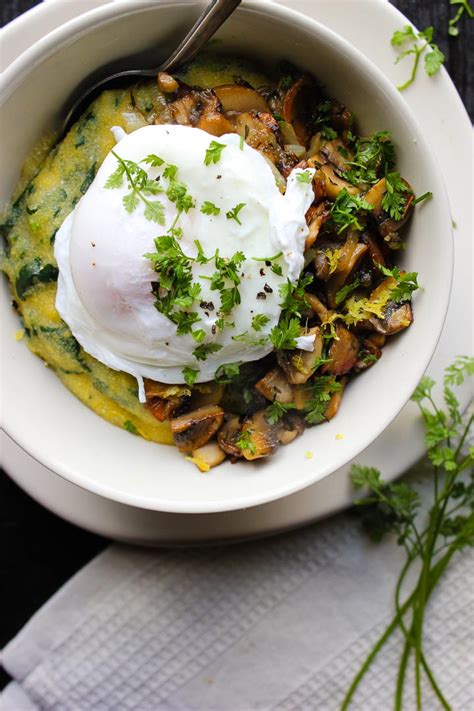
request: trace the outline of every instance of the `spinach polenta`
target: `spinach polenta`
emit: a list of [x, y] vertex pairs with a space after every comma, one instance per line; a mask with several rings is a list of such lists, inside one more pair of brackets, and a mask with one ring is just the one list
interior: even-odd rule
[[[227, 458], [251, 460], [268, 456], [310, 427], [336, 416], [348, 378], [372, 366], [381, 356], [386, 339], [412, 324], [411, 293], [417, 288], [416, 273], [402, 273], [390, 260], [401, 244], [399, 233], [415, 202], [410, 185], [395, 171], [395, 151], [387, 131], [368, 137], [357, 136], [351, 111], [325, 95], [312, 77], [286, 65], [274, 81], [239, 61], [208, 57], [198, 59], [179, 75], [158, 74], [158, 80], [102, 93], [60, 143], [48, 151], [47, 138], [30, 160], [3, 223], [7, 247], [2, 262], [30, 349], [44, 360], [77, 397], [111, 423], [156, 442], [173, 443], [204, 471]], [[73, 279], [70, 272], [71, 214], [82, 240], [75, 253], [83, 260], [83, 275]], [[84, 331], [78, 331], [74, 299], [81, 292]], [[95, 308], [102, 298], [114, 327], [109, 330]], [[144, 145], [150, 140], [159, 146], [160, 156]], [[87, 204], [97, 208], [92, 219], [82, 208]]]

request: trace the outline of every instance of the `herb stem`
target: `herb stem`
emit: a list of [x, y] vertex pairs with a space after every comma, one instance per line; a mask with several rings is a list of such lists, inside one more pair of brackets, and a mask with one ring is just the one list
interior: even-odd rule
[[415, 60], [413, 66], [411, 75], [407, 81], [404, 84], [397, 87], [399, 91], [403, 91], [413, 84], [416, 76], [419, 63], [421, 55], [423, 51], [429, 44], [425, 44], [422, 49], [415, 48]]

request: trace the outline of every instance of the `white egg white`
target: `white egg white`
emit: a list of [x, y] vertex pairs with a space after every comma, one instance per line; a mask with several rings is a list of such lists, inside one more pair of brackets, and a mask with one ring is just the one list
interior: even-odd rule
[[[236, 325], [222, 330], [214, 328], [220, 305], [219, 291], [212, 290], [208, 277], [215, 271], [214, 261], [206, 264], [193, 263], [193, 280], [201, 285], [201, 294], [191, 309], [199, 314], [201, 321], [194, 326], [206, 332], [205, 342], [223, 346], [200, 362], [192, 355], [197, 343], [190, 334], [177, 335], [175, 324], [156, 308], [151, 286], [158, 276], [146, 254], [155, 251], [154, 238], [165, 234], [176, 218], [176, 207], [163, 192], [157, 196], [165, 210], [165, 224], [161, 226], [145, 218], [142, 201], [131, 214], [125, 210], [122, 199], [130, 191], [125, 178], [119, 189], [108, 189], [104, 185], [119, 163], [112, 152], [107, 156], [87, 192], [63, 224], [56, 236], [55, 251], [59, 272], [56, 308], [84, 350], [111, 368], [132, 374], [138, 380], [140, 400], [144, 400], [143, 377], [167, 383], [184, 383], [184, 366], [200, 370], [196, 382], [210, 381], [219, 367], [224, 364], [257, 360], [268, 354], [273, 348], [268, 336], [281, 314], [279, 287], [289, 279], [295, 283], [304, 265], [304, 243], [308, 233], [305, 214], [314, 197], [311, 184], [297, 180], [298, 169], [289, 176], [285, 196], [279, 192], [270, 168], [260, 153], [243, 143], [235, 133], [214, 139], [225, 145], [218, 162], [205, 165], [204, 159], [213, 137], [200, 129], [176, 125], [157, 125], [142, 128], [120, 140], [114, 150], [122, 158], [139, 163], [152, 179], [157, 179], [166, 187], [163, 171], [170, 164], [178, 167], [177, 179], [185, 184], [196, 206], [180, 216], [177, 224], [183, 231], [179, 246], [188, 257], [197, 257], [196, 239], [209, 258], [218, 250], [221, 257], [231, 257], [239, 250], [247, 257], [240, 267], [240, 302], [227, 318]], [[282, 276], [274, 273], [264, 260], [281, 252]], [[206, 200], [221, 208], [218, 216], [203, 214], [200, 209]], [[166, 163], [154, 168], [141, 161], [150, 154], [157, 154]], [[269, 321], [257, 333], [250, 324], [257, 314], [265, 315]], [[240, 203], [246, 204], [238, 214], [239, 222], [225, 216]], [[301, 346], [311, 351], [312, 344], [303, 340]]]

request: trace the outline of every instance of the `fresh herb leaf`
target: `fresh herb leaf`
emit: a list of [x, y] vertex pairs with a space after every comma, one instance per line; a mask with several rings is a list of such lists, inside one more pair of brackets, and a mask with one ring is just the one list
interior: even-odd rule
[[201, 207], [201, 213], [208, 215], [219, 215], [221, 210], [213, 203], [209, 201], [205, 201]]
[[275, 400], [272, 404], [267, 407], [265, 413], [265, 417], [269, 424], [275, 424], [289, 411], [295, 409], [295, 405], [291, 403], [282, 403]]
[[239, 376], [241, 363], [236, 363], [231, 363], [220, 366], [217, 370], [215, 374], [214, 379], [218, 382], [222, 384], [230, 384], [233, 380]]
[[373, 206], [363, 198], [350, 194], [344, 187], [338, 195], [331, 208], [331, 214], [332, 220], [338, 228], [338, 234], [351, 227], [361, 231], [363, 228], [359, 220], [360, 216], [373, 210]]
[[123, 199], [123, 204], [126, 210], [130, 213], [136, 209], [140, 201], [144, 204], [144, 215], [147, 220], [163, 225], [165, 221], [164, 207], [160, 201], [150, 201], [147, 196], [154, 195], [161, 190], [160, 186], [154, 181], [150, 180], [146, 171], [133, 161], [122, 159], [115, 151], [111, 151], [119, 164], [117, 168], [109, 177], [103, 187], [109, 189], [116, 189], [122, 186], [124, 177], [126, 178], [129, 192]]
[[346, 165], [349, 166], [344, 173], [344, 178], [356, 186], [375, 183], [381, 176], [392, 168], [395, 164], [395, 149], [391, 139], [391, 134], [387, 131], [379, 131], [368, 137], [357, 137], [352, 134], [349, 137], [354, 154], [351, 161], [347, 161]]
[[240, 225], [242, 224], [238, 216], [240, 212], [246, 205], [245, 203], [238, 203], [235, 207], [225, 213], [228, 220], [232, 219], [234, 220]]
[[208, 356], [221, 350], [223, 346], [219, 344], [213, 343], [203, 343], [196, 348], [193, 352], [194, 357], [199, 360], [207, 360]]
[[200, 371], [187, 366], [182, 369], [182, 374], [184, 378], [185, 382], [188, 386], [192, 387], [195, 383]]
[[164, 160], [155, 154], [149, 154], [146, 158], [141, 161], [152, 166], [153, 167], [159, 167], [163, 165], [164, 164]]
[[305, 295], [306, 289], [313, 281], [314, 277], [310, 274], [303, 274], [295, 284], [288, 279], [284, 284], [279, 285], [279, 292], [281, 299], [280, 305], [284, 314], [293, 314], [301, 318], [301, 311], [308, 306]]
[[203, 342], [206, 336], [206, 332], [202, 329], [197, 329], [192, 331], [192, 336], [195, 341], [199, 343]]
[[402, 303], [406, 301], [410, 301], [412, 293], [419, 288], [417, 281], [418, 274], [415, 272], [402, 272], [397, 266], [390, 270], [382, 265], [379, 265], [379, 269], [385, 276], [394, 278], [396, 281], [396, 286], [390, 290], [390, 299], [398, 303]]
[[334, 377], [329, 375], [325, 376], [316, 376], [312, 382], [308, 385], [308, 389], [311, 393], [311, 397], [305, 407], [305, 420], [310, 425], [314, 425], [319, 424], [325, 420], [325, 415], [328, 406], [331, 399], [332, 395], [340, 391], [342, 386]]
[[258, 331], [262, 330], [265, 326], [270, 320], [271, 319], [267, 316], [263, 314], [256, 314], [252, 319], [251, 323], [251, 327], [256, 331]]
[[392, 172], [385, 175], [385, 186], [386, 190], [382, 199], [382, 207], [389, 215], [393, 219], [397, 221], [401, 220], [404, 214], [409, 196], [413, 194], [411, 189], [403, 179], [398, 172]]
[[436, 44], [433, 43], [434, 31], [432, 27], [428, 27], [424, 30], [417, 33], [410, 25], [406, 25], [403, 29], [395, 32], [391, 39], [392, 46], [400, 49], [409, 42], [409, 48], [401, 51], [396, 60], [396, 64], [405, 57], [410, 56], [414, 56], [411, 74], [408, 80], [397, 88], [402, 91], [409, 87], [414, 82], [422, 55], [426, 52], [424, 56], [425, 70], [428, 76], [433, 76], [439, 71], [445, 59], [444, 55]]
[[249, 451], [253, 456], [256, 452], [256, 448], [254, 442], [253, 444], [252, 435], [253, 433], [251, 429], [246, 429], [241, 431], [236, 441], [236, 445], [238, 446], [241, 451]]
[[[404, 548], [407, 557], [396, 584], [394, 618], [377, 641], [353, 681], [342, 703], [341, 711], [347, 710], [361, 681], [384, 646], [398, 628], [402, 633], [403, 645], [398, 671], [395, 706], [400, 709], [407, 678], [407, 662], [413, 658], [416, 702], [418, 710], [423, 707], [423, 687], [421, 681], [424, 674], [443, 709], [451, 709], [424, 655], [423, 648], [424, 623], [430, 596], [438, 585], [454, 554], [474, 544], [474, 483], [471, 478], [474, 462], [474, 447], [464, 452], [464, 445], [474, 425], [474, 415], [469, 415], [463, 420], [458, 401], [450, 385], [461, 385], [466, 377], [474, 375], [474, 358], [462, 356], [445, 370], [444, 387], [444, 406], [436, 403], [433, 394], [434, 381], [426, 376], [421, 380], [412, 397], [417, 404], [424, 422], [427, 453], [433, 467], [433, 495], [427, 512], [421, 506], [421, 499], [417, 487], [408, 482], [384, 482], [378, 469], [358, 465], [352, 466], [352, 481], [356, 488], [365, 488], [366, 494], [355, 502], [361, 514], [362, 524], [372, 539], [378, 541], [388, 534], [394, 534], [398, 544]], [[409, 575], [416, 566], [416, 577], [411, 591], [402, 596]]]
[[298, 182], [306, 184], [311, 184], [312, 180], [312, 175], [310, 171], [309, 170], [305, 170], [296, 174], [296, 178]]
[[204, 164], [207, 166], [218, 163], [220, 159], [222, 151], [226, 148], [226, 144], [221, 144], [216, 141], [211, 141], [209, 147], [206, 151], [205, 155]]
[[448, 31], [449, 35], [455, 37], [459, 35], [459, 28], [457, 26], [465, 11], [467, 15], [471, 20], [474, 16], [474, 12], [469, 3], [468, 0], [450, 0], [450, 4], [454, 6], [459, 5], [458, 9], [454, 17], [449, 20], [449, 24]]
[[296, 317], [292, 317], [284, 316], [280, 321], [278, 325], [272, 328], [269, 338], [276, 350], [292, 349], [296, 348], [296, 340], [300, 335], [301, 328], [299, 319]]
[[346, 285], [336, 292], [335, 299], [336, 307], [342, 304], [348, 296], [360, 286], [360, 278], [356, 278], [354, 281]]

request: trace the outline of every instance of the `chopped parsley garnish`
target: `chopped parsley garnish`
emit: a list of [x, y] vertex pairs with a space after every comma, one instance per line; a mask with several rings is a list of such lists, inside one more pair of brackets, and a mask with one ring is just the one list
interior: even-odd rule
[[309, 387], [311, 394], [311, 398], [305, 407], [305, 419], [308, 424], [313, 425], [319, 424], [324, 421], [327, 408], [333, 394], [341, 390], [342, 386], [333, 376], [317, 376]]
[[161, 158], [155, 154], [150, 154], [145, 158], [140, 162], [142, 162], [150, 165], [153, 167], [159, 167], [163, 165], [165, 161]]
[[433, 196], [433, 193], [430, 191], [428, 191], [421, 195], [422, 196], [417, 197], [413, 200], [412, 205], [415, 205], [420, 203], [426, 200], [430, 200]]
[[296, 348], [296, 340], [300, 335], [300, 323], [298, 317], [289, 317], [285, 316], [280, 319], [280, 323], [271, 330], [269, 337], [273, 345], [276, 350], [291, 349]]
[[168, 316], [177, 326], [177, 335], [184, 335], [191, 332], [194, 324], [201, 321], [201, 319], [198, 314], [194, 312], [180, 311], [176, 311], [169, 314]]
[[238, 446], [241, 451], [248, 450], [252, 454], [256, 454], [256, 449], [255, 445], [252, 440], [252, 430], [247, 429], [242, 431], [241, 431], [236, 441], [236, 445]]
[[136, 435], [140, 434], [139, 433], [136, 427], [132, 421], [128, 420], [124, 421], [123, 426], [126, 430], [132, 434]]
[[275, 400], [272, 404], [267, 407], [265, 413], [265, 417], [269, 424], [275, 424], [290, 410], [295, 409], [295, 405], [291, 403], [281, 403]]
[[192, 336], [195, 341], [199, 343], [203, 342], [206, 336], [206, 332], [202, 329], [197, 329], [193, 331], [192, 332]]
[[359, 213], [364, 212], [369, 212], [373, 210], [373, 206], [363, 198], [356, 196], [350, 194], [344, 187], [338, 195], [331, 208], [331, 216], [334, 223], [338, 228], [337, 233], [339, 234], [349, 227], [353, 227], [358, 230], [362, 230], [363, 228], [358, 218]]
[[223, 346], [219, 344], [213, 343], [203, 343], [196, 348], [193, 352], [194, 357], [199, 360], [207, 360], [208, 356], [221, 350]]
[[298, 172], [296, 175], [296, 178], [298, 182], [307, 184], [311, 184], [312, 180], [312, 175], [310, 171], [306, 170], [302, 172]]
[[353, 159], [347, 162], [348, 167], [344, 172], [344, 178], [351, 183], [355, 185], [364, 184], [372, 184], [377, 182], [378, 178], [393, 167], [395, 163], [395, 150], [391, 138], [390, 132], [386, 131], [380, 131], [368, 137], [357, 137], [350, 133], [348, 138], [354, 153]]
[[267, 316], [263, 314], [256, 314], [252, 319], [251, 324], [252, 328], [256, 331], [260, 331], [270, 320], [271, 319]]
[[259, 261], [264, 262], [266, 266], [270, 267], [272, 272], [279, 276], [283, 276], [283, 271], [281, 265], [276, 262], [284, 255], [280, 252], [272, 257], [266, 257], [260, 258], [255, 257], [251, 258], [255, 261]]
[[402, 219], [409, 196], [412, 195], [412, 190], [401, 177], [398, 172], [392, 172], [385, 175], [385, 183], [386, 191], [382, 199], [382, 207], [389, 215], [393, 219], [397, 221]]
[[222, 151], [226, 148], [226, 144], [221, 144], [216, 141], [211, 141], [209, 147], [206, 151], [205, 156], [204, 163], [207, 167], [211, 164], [217, 164], [220, 159]]
[[[428, 27], [424, 30], [417, 33], [411, 25], [405, 25], [402, 30], [395, 31], [391, 39], [391, 43], [393, 47], [400, 48], [408, 42], [411, 46], [407, 49], [401, 51], [396, 60], [396, 64], [405, 57], [411, 55], [414, 57], [411, 74], [408, 80], [397, 88], [401, 91], [407, 88], [414, 82], [421, 57], [424, 53], [424, 63], [426, 74], [431, 77], [439, 71], [445, 59], [444, 55], [436, 44], [433, 43], [433, 36], [434, 32], [433, 27]], [[421, 40], [421, 44], [417, 43]]]
[[209, 215], [219, 215], [221, 210], [213, 203], [209, 201], [205, 201], [201, 207], [200, 211], [204, 214]]
[[390, 298], [397, 303], [402, 303], [408, 301], [410, 301], [412, 293], [420, 287], [417, 282], [418, 272], [401, 272], [399, 268], [395, 267], [391, 270], [379, 264], [379, 268], [385, 276], [394, 278], [398, 284], [390, 291]]
[[294, 314], [300, 317], [301, 315], [301, 310], [305, 308], [307, 304], [305, 297], [305, 293], [306, 287], [310, 285], [313, 281], [313, 276], [309, 274], [305, 274], [301, 276], [296, 284], [292, 283], [288, 278], [285, 284], [279, 285], [279, 293], [282, 300], [280, 304], [284, 312]]
[[232, 336], [232, 340], [244, 343], [252, 347], [259, 347], [263, 346], [267, 344], [267, 339], [264, 337], [260, 338], [256, 338], [253, 334], [251, 334], [247, 331], [234, 336]]
[[[189, 209], [195, 206], [195, 202], [191, 195], [188, 194], [187, 190], [187, 186], [174, 178], [175, 172], [173, 176], [169, 178], [169, 185], [166, 194], [168, 198], [171, 202], [175, 203], [178, 213], [184, 212], [187, 213]], [[165, 168], [164, 175], [166, 172]]]
[[246, 205], [245, 203], [240, 203], [230, 210], [226, 212], [226, 216], [228, 220], [232, 219], [234, 220], [240, 225], [242, 224], [238, 216], [240, 212]]
[[176, 165], [170, 164], [169, 163], [164, 170], [163, 175], [166, 179], [173, 180], [174, 180], [176, 176], [178, 171], [178, 167]]
[[336, 292], [335, 299], [336, 306], [338, 306], [355, 290], [360, 286], [360, 281], [357, 277], [354, 281], [346, 285]]
[[163, 225], [165, 222], [165, 216], [163, 204], [160, 201], [150, 200], [148, 196], [156, 195], [163, 191], [158, 182], [149, 178], [145, 170], [136, 163], [132, 161], [123, 159], [116, 153], [112, 149], [112, 153], [117, 160], [119, 165], [106, 181], [104, 187], [108, 189], [117, 189], [122, 186], [124, 177], [126, 178], [129, 191], [123, 198], [123, 204], [128, 213], [132, 213], [137, 207], [141, 200], [144, 205], [144, 215], [147, 220]]
[[332, 101], [327, 100], [321, 103], [317, 106], [316, 113], [313, 119], [313, 125], [316, 132], [320, 132], [324, 140], [331, 140], [337, 138], [337, 133], [331, 126], [332, 114], [334, 105]]
[[[227, 258], [221, 257], [217, 250], [214, 258], [215, 262], [216, 270], [210, 278], [211, 282], [211, 290], [218, 290], [220, 294], [221, 300], [220, 310], [222, 314], [229, 314], [234, 306], [240, 304], [240, 293], [238, 289], [241, 280], [237, 270], [245, 259], [245, 255], [240, 251], [236, 252], [231, 258]], [[229, 281], [234, 285], [230, 287], [228, 285]]]
[[216, 372], [214, 378], [216, 381], [222, 384], [229, 384], [235, 378], [239, 376], [240, 372], [240, 367], [241, 363], [233, 363], [225, 364], [219, 367]]
[[193, 386], [195, 383], [200, 371], [187, 366], [182, 369], [182, 374], [184, 378], [185, 382], [188, 386]]

